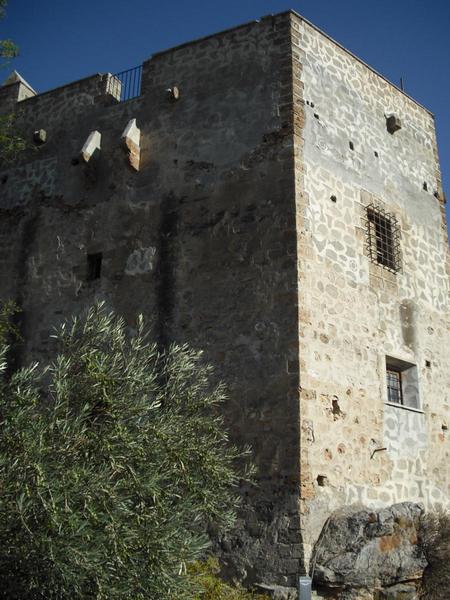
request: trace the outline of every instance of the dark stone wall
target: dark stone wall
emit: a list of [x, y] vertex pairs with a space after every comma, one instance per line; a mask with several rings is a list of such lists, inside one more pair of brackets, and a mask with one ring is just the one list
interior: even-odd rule
[[[236, 531], [216, 542], [228, 571], [247, 581], [266, 581], [292, 585], [302, 565], [298, 515], [299, 445], [298, 391], [298, 322], [290, 16], [284, 13], [157, 55], [144, 64], [141, 97], [119, 104], [106, 93], [107, 76], [96, 76], [17, 104], [18, 122], [30, 139], [37, 128], [47, 130], [47, 144], [26, 153], [16, 165], [2, 169], [0, 182], [0, 297], [16, 299], [23, 309], [21, 322], [25, 343], [16, 356], [19, 363], [50, 356], [49, 335], [53, 326], [72, 314], [79, 313], [97, 298], [103, 299], [132, 325], [138, 312], [145, 314], [161, 344], [184, 341], [204, 350], [206, 359], [215, 365], [217, 376], [228, 384], [231, 393], [225, 409], [233, 440], [252, 445], [258, 472], [258, 485], [243, 489], [244, 505]], [[119, 139], [130, 118], [136, 118], [141, 132], [141, 163], [139, 173], [130, 170]], [[89, 132], [96, 129], [102, 134], [101, 153], [87, 165], [77, 159]], [[87, 254], [102, 253], [102, 278], [87, 282]], [[165, 90], [177, 85], [181, 99], [172, 102]]]

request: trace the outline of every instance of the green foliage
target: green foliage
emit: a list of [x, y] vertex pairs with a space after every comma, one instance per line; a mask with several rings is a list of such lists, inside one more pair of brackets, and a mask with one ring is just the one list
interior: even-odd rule
[[268, 600], [268, 596], [246, 591], [241, 586], [235, 587], [227, 584], [218, 577], [220, 570], [217, 560], [210, 558], [205, 562], [197, 562], [192, 565], [189, 570], [191, 574], [202, 590], [195, 598], [195, 600]]
[[425, 568], [422, 584], [422, 593], [421, 597], [425, 600], [449, 600], [450, 594], [450, 512], [442, 510], [435, 512], [427, 513], [422, 517], [419, 541], [429, 565]]
[[4, 115], [0, 117], [0, 161], [8, 163], [14, 162], [19, 154], [29, 146], [21, 134], [17, 129], [15, 125], [15, 115]]
[[226, 528], [232, 524], [237, 503], [234, 489], [239, 481], [234, 466], [243, 454], [229, 444], [218, 408], [225, 398], [223, 385], [211, 386], [211, 367], [202, 362], [201, 353], [175, 344], [162, 354], [148, 339], [142, 317], [133, 336], [128, 336], [124, 321], [97, 304], [84, 319], [62, 326], [55, 336], [61, 350], [57, 358], [43, 371], [35, 364], [0, 381], [0, 588], [3, 598], [27, 600], [36, 598], [55, 599], [193, 599], [195, 584], [186, 567], [201, 557], [208, 545], [207, 529], [212, 525]]
[[18, 54], [18, 49], [16, 45], [10, 40], [6, 39], [4, 40], [0, 40], [0, 56], [2, 57], [9, 58], [13, 58], [17, 56]]
[[[8, 163], [12, 162], [17, 158], [18, 154], [24, 150], [28, 145], [22, 135], [15, 127], [15, 119], [14, 115], [5, 115], [0, 117], [0, 161]], [[6, 60], [0, 63], [0, 69], [6, 67], [11, 59], [18, 55], [18, 48], [10, 39], [0, 40], [0, 57]], [[0, 0], [0, 19], [4, 17], [7, 0]]]
[[3, 347], [7, 345], [10, 339], [17, 340], [21, 338], [18, 330], [13, 321], [14, 315], [20, 313], [20, 309], [14, 301], [9, 300], [4, 302], [0, 303], [0, 347]]
[[[18, 54], [18, 49], [15, 43], [8, 39], [0, 40], [0, 57], [8, 59], [15, 58]], [[5, 9], [7, 4], [7, 0], [0, 0], [0, 19], [5, 17]], [[5, 62], [4, 64], [1, 66], [5, 66]]]

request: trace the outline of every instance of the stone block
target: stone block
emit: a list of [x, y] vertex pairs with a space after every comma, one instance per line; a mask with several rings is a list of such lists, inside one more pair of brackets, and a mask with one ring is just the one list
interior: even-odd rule
[[90, 161], [92, 157], [96, 158], [100, 152], [101, 146], [101, 134], [98, 130], [93, 130], [89, 135], [81, 151], [81, 157], [84, 162], [87, 163]]
[[136, 119], [131, 119], [128, 123], [121, 137], [123, 148], [127, 153], [129, 165], [136, 171], [139, 171], [140, 163], [140, 137], [141, 133], [136, 124]]
[[425, 558], [418, 548], [416, 543], [420, 517], [423, 509], [417, 504], [404, 502], [379, 511], [343, 509], [332, 516], [325, 526], [320, 541], [315, 550], [315, 581], [321, 584], [333, 586], [359, 587], [368, 589], [380, 586], [392, 586], [406, 580], [413, 580], [420, 577], [426, 565]]

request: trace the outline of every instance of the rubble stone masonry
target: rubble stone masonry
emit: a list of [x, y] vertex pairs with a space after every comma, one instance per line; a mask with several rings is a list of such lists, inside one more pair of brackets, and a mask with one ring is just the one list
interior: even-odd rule
[[[304, 93], [305, 124], [300, 129], [304, 185], [297, 189], [300, 367], [301, 397], [301, 515], [305, 551], [308, 556], [323, 524], [334, 508], [355, 503], [376, 507], [408, 500], [430, 506], [448, 504], [450, 477], [450, 421], [449, 306], [448, 246], [433, 116], [333, 41], [301, 19], [293, 15], [293, 27], [297, 34], [293, 51], [299, 55]], [[400, 233], [401, 271], [393, 273], [370, 261], [367, 252], [366, 206], [376, 204], [397, 217]], [[386, 357], [399, 359], [418, 367], [419, 410], [387, 404]], [[392, 114], [400, 118], [401, 129], [390, 135], [385, 118]]]
[[[114, 76], [99, 74], [36, 96], [21, 80], [0, 89], [0, 112], [16, 111], [18, 125], [32, 141], [34, 132], [44, 130], [43, 142], [0, 170], [0, 297], [16, 299], [23, 311], [20, 324], [25, 342], [16, 354], [17, 365], [52, 354], [51, 328], [100, 298], [124, 316], [131, 328], [138, 313], [144, 313], [161, 345], [174, 341], [201, 348], [231, 392], [224, 412], [234, 441], [252, 445], [258, 476], [257, 485], [242, 488], [244, 502], [235, 531], [215, 541], [226, 569], [243, 581], [295, 585], [297, 576], [308, 571], [312, 549], [329, 514], [340, 506], [358, 503], [380, 508], [405, 499], [432, 506], [449, 503], [450, 414], [448, 245], [433, 117], [423, 108], [291, 10], [156, 54], [143, 64], [141, 95], [120, 103]], [[371, 204], [396, 217], [399, 227], [401, 269], [393, 273], [370, 259], [367, 243], [367, 206]], [[417, 368], [419, 404], [415, 409], [387, 403], [386, 356]], [[140, 133], [131, 158], [124, 151], [122, 133], [133, 118]], [[385, 123], [394, 114], [402, 127], [390, 134]], [[83, 159], [80, 151], [93, 131], [95, 143]], [[92, 260], [99, 260], [100, 277], [92, 276]]]

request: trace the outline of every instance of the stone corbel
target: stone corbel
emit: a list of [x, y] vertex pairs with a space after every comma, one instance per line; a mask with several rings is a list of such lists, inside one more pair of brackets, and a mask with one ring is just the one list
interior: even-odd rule
[[84, 162], [87, 163], [91, 160], [92, 157], [96, 158], [100, 152], [101, 146], [101, 135], [99, 131], [93, 130], [89, 135], [81, 151], [81, 157]]
[[140, 163], [140, 130], [136, 124], [136, 119], [131, 119], [128, 123], [121, 137], [123, 148], [127, 154], [129, 164], [135, 171], [139, 171]]

